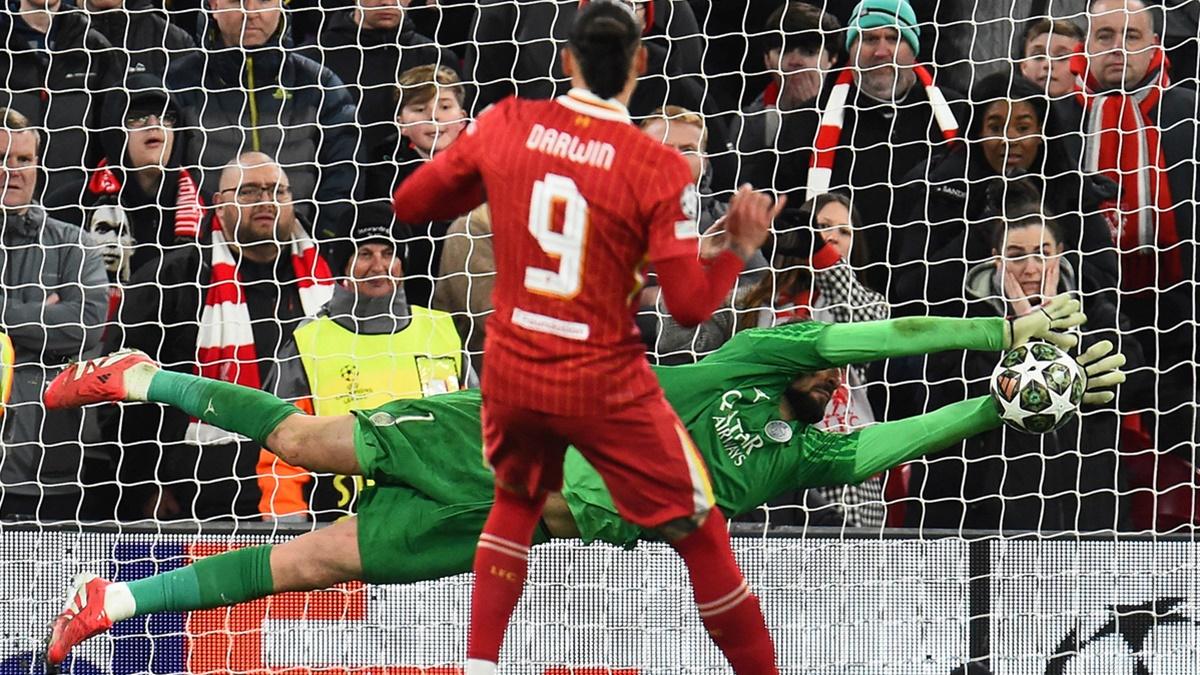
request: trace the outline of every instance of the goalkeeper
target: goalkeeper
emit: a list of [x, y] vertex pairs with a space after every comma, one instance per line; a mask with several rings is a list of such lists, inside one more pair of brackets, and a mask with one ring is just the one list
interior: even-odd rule
[[[195, 610], [244, 602], [274, 593], [318, 589], [355, 579], [380, 584], [428, 580], [471, 571], [477, 539], [490, 509], [494, 479], [481, 460], [480, 397], [477, 390], [397, 402], [339, 417], [313, 417], [263, 391], [161, 369], [141, 352], [120, 352], [69, 367], [49, 386], [44, 399], [51, 409], [104, 401], [153, 401], [174, 405], [212, 425], [246, 435], [291, 464], [313, 471], [362, 475], [376, 482], [364, 490], [357, 515], [281, 544], [238, 549], [199, 560], [186, 567], [128, 583], [112, 583], [85, 573], [73, 579], [67, 606], [55, 621], [46, 656], [51, 663], [60, 663], [74, 645], [123, 619], [157, 612]], [[664, 391], [693, 438], [710, 471], [717, 504], [727, 515], [746, 513], [779, 494], [799, 488], [859, 482], [876, 473], [1001, 425], [990, 397], [970, 399], [918, 417], [881, 424], [842, 436], [814, 429], [839, 381], [838, 367], [885, 358], [962, 349], [994, 352], [1033, 339], [1048, 339], [1067, 349], [1077, 338], [1062, 331], [1084, 322], [1077, 302], [1061, 295], [1040, 311], [1015, 320], [915, 318], [853, 324], [800, 323], [743, 332], [697, 364], [656, 369]], [[537, 541], [564, 536], [628, 546], [649, 534], [622, 520], [598, 474], [573, 450], [566, 455], [564, 490], [548, 502]], [[1105, 403], [1114, 395], [1100, 390], [1123, 380], [1120, 354], [1108, 356], [1112, 343], [1100, 343], [1079, 358], [1089, 374], [1086, 403]]]

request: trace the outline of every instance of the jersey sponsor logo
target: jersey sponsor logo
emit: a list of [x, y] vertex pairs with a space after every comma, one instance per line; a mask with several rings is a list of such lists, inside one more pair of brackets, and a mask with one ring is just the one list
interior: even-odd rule
[[697, 221], [693, 220], [683, 220], [675, 222], [675, 238], [681, 240], [694, 239], [699, 236], [699, 227]]
[[745, 460], [756, 450], [766, 445], [761, 435], [747, 431], [743, 426], [739, 411], [734, 405], [744, 397], [741, 390], [729, 390], [722, 395], [719, 409], [722, 414], [712, 416], [714, 429], [728, 456], [735, 466], [742, 466]]
[[525, 144], [527, 149], [581, 164], [607, 170], [611, 169], [615, 156], [615, 149], [612, 144], [601, 141], [581, 139], [567, 132], [535, 123], [531, 128]]
[[568, 321], [520, 309], [514, 308], [512, 314], [512, 324], [533, 331], [553, 335], [564, 338], [579, 341], [586, 341], [590, 334], [590, 327], [584, 323]]

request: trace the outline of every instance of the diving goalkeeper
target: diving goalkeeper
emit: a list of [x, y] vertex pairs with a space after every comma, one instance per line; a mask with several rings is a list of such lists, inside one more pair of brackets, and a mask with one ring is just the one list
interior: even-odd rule
[[[74, 577], [66, 607], [54, 622], [47, 652], [49, 663], [60, 663], [74, 645], [126, 618], [159, 612], [195, 610], [240, 603], [280, 592], [320, 589], [355, 579], [383, 585], [433, 579], [471, 571], [476, 545], [493, 497], [493, 477], [481, 460], [480, 395], [473, 390], [393, 403], [339, 417], [314, 417], [263, 391], [162, 369], [141, 352], [119, 352], [69, 367], [49, 386], [44, 400], [51, 409], [104, 401], [153, 401], [173, 405], [213, 425], [251, 437], [289, 463], [317, 472], [363, 475], [376, 483], [363, 491], [357, 515], [281, 544], [244, 548], [208, 557], [176, 570], [127, 583], [112, 583], [89, 574]], [[881, 424], [842, 436], [813, 429], [839, 383], [839, 366], [892, 357], [962, 349], [996, 351], [1034, 339], [1048, 339], [1068, 349], [1077, 339], [1063, 331], [1084, 321], [1077, 302], [1060, 295], [1043, 310], [1015, 320], [916, 318], [853, 324], [800, 323], [743, 332], [697, 364], [655, 369], [664, 391], [690, 433], [710, 470], [716, 501], [724, 514], [744, 514], [782, 493], [799, 488], [860, 482], [876, 473], [1001, 425], [990, 397], [973, 398], [915, 418]], [[630, 547], [645, 533], [621, 518], [598, 474], [573, 450], [566, 455], [564, 490], [548, 502], [536, 541], [572, 537]], [[1102, 389], [1124, 380], [1121, 354], [1109, 355], [1112, 343], [1100, 343], [1078, 358], [1089, 376], [1085, 403], [1107, 403], [1114, 395]]]

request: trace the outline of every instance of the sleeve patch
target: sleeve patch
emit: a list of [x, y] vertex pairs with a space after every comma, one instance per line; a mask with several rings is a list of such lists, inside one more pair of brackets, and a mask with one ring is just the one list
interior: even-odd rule
[[694, 239], [699, 237], [699, 228], [696, 220], [681, 220], [675, 222], [675, 237], [678, 239]]
[[682, 191], [680, 199], [680, 205], [685, 218], [695, 221], [699, 220], [700, 210], [700, 195], [695, 185], [688, 183]]

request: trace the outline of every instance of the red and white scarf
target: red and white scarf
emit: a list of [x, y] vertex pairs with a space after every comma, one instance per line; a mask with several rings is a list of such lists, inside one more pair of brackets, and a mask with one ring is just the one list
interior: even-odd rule
[[[175, 208], [174, 233], [177, 238], [186, 239], [194, 239], [198, 236], [200, 225], [204, 215], [204, 205], [199, 195], [195, 182], [186, 170], [179, 170], [178, 175]], [[117, 195], [121, 189], [121, 183], [114, 172], [108, 166], [107, 159], [102, 159], [88, 182], [89, 193], [104, 195]]]
[[[262, 385], [249, 310], [237, 268], [237, 261], [214, 216], [212, 231], [212, 259], [210, 280], [201, 314], [197, 340], [197, 365], [194, 372], [199, 376], [239, 384], [257, 389]], [[334, 294], [334, 280], [328, 265], [318, 254], [316, 245], [307, 234], [298, 231], [290, 243], [292, 262], [302, 309], [306, 316], [315, 316]], [[192, 419], [185, 440], [198, 445], [232, 442], [237, 436]]]
[[[815, 141], [815, 150], [811, 160], [806, 189], [806, 201], [829, 191], [844, 121], [846, 103], [854, 82], [854, 69], [847, 68], [842, 70], [837, 78], [828, 98]], [[959, 126], [951, 108], [940, 89], [934, 84], [931, 73], [923, 66], [917, 65], [912, 69], [924, 87], [932, 112], [944, 138], [948, 141], [958, 138]]]
[[1179, 242], [1160, 129], [1150, 114], [1160, 102], [1164, 90], [1170, 86], [1169, 64], [1162, 49], [1155, 50], [1146, 82], [1131, 93], [1118, 90], [1105, 91], [1088, 70], [1087, 61], [1080, 46], [1070, 64], [1076, 75], [1076, 98], [1084, 108], [1085, 143], [1083, 168], [1085, 172], [1104, 175], [1118, 184], [1118, 197], [1101, 207], [1111, 227], [1114, 241], [1121, 255], [1122, 285], [1127, 291], [1167, 286], [1182, 279], [1182, 263]]

